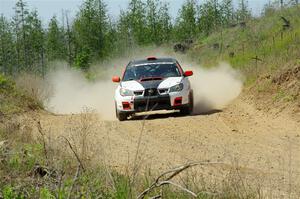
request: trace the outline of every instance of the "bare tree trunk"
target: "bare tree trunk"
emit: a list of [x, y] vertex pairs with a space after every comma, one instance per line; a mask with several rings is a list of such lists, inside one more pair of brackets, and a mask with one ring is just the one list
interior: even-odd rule
[[46, 67], [44, 59], [45, 56], [43, 55], [45, 54], [44, 50], [44, 46], [42, 46], [41, 51], [41, 70], [43, 71], [41, 71], [43, 78], [45, 76], [46, 72]]
[[4, 64], [8, 64], [7, 63], [6, 59], [4, 62], [5, 57], [4, 59], [5, 55], [5, 51], [4, 46], [3, 42], [4, 43], [0, 37], [0, 42], [2, 54], [3, 58], [2, 56], [2, 67], [0, 67], [0, 72], [3, 72], [6, 76], [7, 74], [7, 70], [8, 72], [7, 68], [8, 66]]
[[23, 66], [25, 70], [25, 67], [28, 67], [28, 59], [27, 44], [26, 39], [25, 24], [25, 16], [24, 9], [24, 5], [23, 1], [20, 5], [21, 11], [21, 19], [22, 29], [23, 45], [23, 51], [24, 49], [23, 55], [24, 63], [25, 65]]
[[67, 33], [67, 37], [68, 53], [68, 62], [70, 66], [72, 63], [72, 56], [71, 41], [71, 33], [69, 21], [68, 12], [66, 12], [65, 15], [66, 19]]
[[17, 63], [15, 67], [14, 65], [13, 72], [14, 74], [12, 75], [14, 75], [19, 72], [21, 60], [20, 62], [20, 47], [18, 46], [19, 40], [18, 30], [18, 26], [16, 24], [16, 44], [15, 46], [17, 54]]

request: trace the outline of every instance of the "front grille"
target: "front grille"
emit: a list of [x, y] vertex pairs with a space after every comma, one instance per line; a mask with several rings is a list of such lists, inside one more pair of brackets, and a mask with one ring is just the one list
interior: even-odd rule
[[146, 99], [148, 98], [136, 99], [135, 99], [134, 103], [134, 107], [136, 111], [141, 111], [158, 110], [167, 109], [171, 107], [170, 101], [170, 97], [168, 96], [164, 96], [166, 97], [161, 97], [155, 98], [157, 97]]
[[146, 89], [144, 95], [145, 96], [157, 96], [159, 94], [157, 89], [155, 88], [148, 88], [150, 89]]

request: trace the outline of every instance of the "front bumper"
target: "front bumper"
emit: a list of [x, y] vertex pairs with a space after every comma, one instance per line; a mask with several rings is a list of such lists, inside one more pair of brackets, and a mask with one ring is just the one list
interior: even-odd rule
[[185, 92], [177, 92], [179, 93], [166, 94], [162, 95], [150, 96], [144, 96], [124, 97], [120, 98], [116, 101], [117, 111], [120, 112], [132, 113], [143, 112], [151, 111], [164, 110], [179, 110], [183, 108], [188, 106], [189, 102], [189, 93]]
[[137, 112], [141, 112], [159, 110], [167, 110], [172, 109], [172, 107], [170, 101], [170, 96], [168, 95], [161, 95], [157, 96], [153, 96], [143, 97], [144, 96], [135, 97], [134, 102], [134, 111]]

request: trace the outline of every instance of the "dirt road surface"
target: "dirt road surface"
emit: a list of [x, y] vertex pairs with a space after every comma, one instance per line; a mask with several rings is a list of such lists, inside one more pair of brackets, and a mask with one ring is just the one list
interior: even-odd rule
[[[172, 114], [150, 116], [146, 121], [136, 118], [127, 122], [111, 121], [104, 121], [95, 115], [86, 117], [79, 115], [55, 115], [39, 114], [42, 126], [53, 140], [58, 139], [61, 135], [68, 137], [75, 142], [83, 137], [89, 137], [86, 142], [89, 159], [96, 165], [102, 163], [109, 165], [118, 170], [127, 170], [135, 166], [142, 170], [146, 168], [161, 172], [168, 168], [183, 164], [188, 162], [203, 161], [221, 162], [225, 165], [238, 165], [246, 171], [273, 175], [271, 184], [277, 184], [279, 188], [285, 183], [288, 189], [297, 191], [300, 174], [300, 121], [291, 118], [287, 115], [281, 114], [276, 115], [257, 110], [254, 106], [240, 97], [233, 102], [225, 109], [205, 114], [182, 117]], [[79, 135], [83, 130], [87, 131], [85, 135]]]

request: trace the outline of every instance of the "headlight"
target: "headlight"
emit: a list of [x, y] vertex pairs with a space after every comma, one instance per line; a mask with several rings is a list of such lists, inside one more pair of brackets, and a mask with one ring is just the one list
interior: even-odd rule
[[177, 92], [182, 91], [184, 86], [183, 83], [181, 83], [176, 85], [172, 87], [171, 87], [169, 92], [171, 93], [172, 92]]
[[132, 90], [121, 88], [120, 91], [120, 95], [123, 96], [133, 96], [134, 95]]

